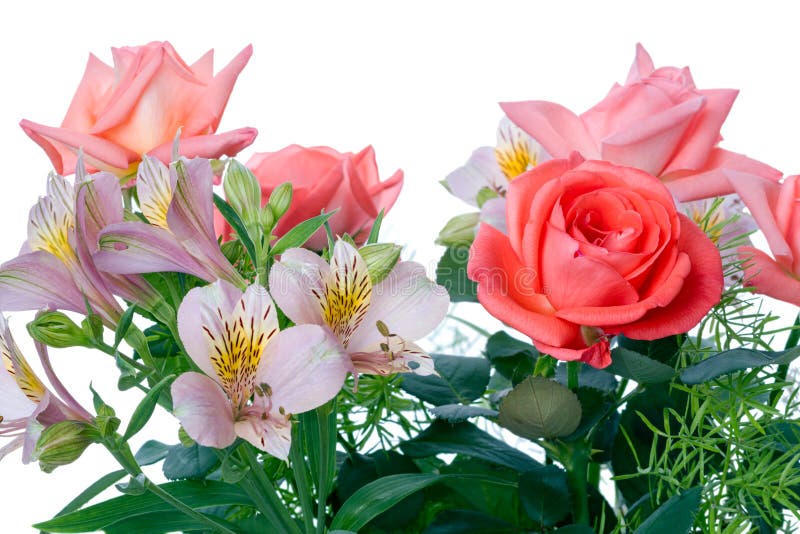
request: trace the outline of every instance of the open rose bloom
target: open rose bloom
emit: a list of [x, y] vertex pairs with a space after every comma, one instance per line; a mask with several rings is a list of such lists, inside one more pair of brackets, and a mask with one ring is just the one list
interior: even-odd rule
[[620, 333], [635, 339], [655, 339], [691, 330], [720, 298], [722, 287], [721, 255], [708, 237], [684, 215], [678, 213], [670, 193], [657, 178], [637, 169], [576, 157], [546, 162], [512, 181], [507, 197], [507, 235], [486, 224], [482, 224], [471, 250], [467, 274], [478, 283], [478, 298], [488, 311], [511, 326], [530, 336], [539, 350], [562, 360], [580, 360], [600, 368], [610, 364], [609, 337]]
[[212, 50], [191, 65], [187, 64], [168, 42], [153, 42], [143, 46], [112, 48], [114, 67], [107, 65], [91, 54], [84, 75], [60, 127], [47, 126], [24, 119], [20, 124], [24, 131], [44, 149], [58, 173], [64, 175], [74, 173], [79, 148], [83, 150], [87, 164], [96, 169], [108, 170], [121, 177], [132, 175], [143, 154], [149, 154], [169, 163], [175, 136], [180, 131], [180, 154], [189, 157], [219, 158], [224, 155], [234, 155], [254, 141], [256, 129], [243, 128], [219, 134], [216, 131], [237, 77], [248, 61], [253, 49], [249, 46], [240, 52], [228, 65], [214, 76]]

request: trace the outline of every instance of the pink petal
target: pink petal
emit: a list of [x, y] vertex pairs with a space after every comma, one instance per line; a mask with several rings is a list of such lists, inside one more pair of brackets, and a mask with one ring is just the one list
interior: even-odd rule
[[450, 173], [445, 179], [451, 193], [472, 205], [477, 205], [476, 198], [480, 190], [486, 187], [492, 189], [507, 188], [508, 180], [498, 165], [494, 147], [480, 147], [474, 151], [465, 165]]
[[259, 363], [256, 375], [256, 384], [267, 383], [272, 391], [272, 412], [282, 409], [285, 414], [297, 414], [316, 408], [334, 397], [342, 387], [346, 374], [351, 368], [349, 358], [344, 354], [341, 346], [326, 329], [315, 325], [299, 325], [280, 332], [268, 345]]
[[86, 305], [83, 295], [62, 263], [55, 256], [43, 251], [37, 251], [24, 254], [0, 265], [0, 310], [9, 311], [44, 309], [58, 309], [86, 313]]
[[[191, 158], [205, 158], [212, 159], [224, 156], [234, 156], [253, 143], [258, 133], [256, 128], [247, 127], [218, 134], [198, 135], [180, 138], [179, 147], [179, 154], [184, 157]], [[171, 162], [172, 158], [173, 140], [171, 139], [146, 152], [147, 154], [167, 163]]]
[[650, 56], [641, 44], [637, 42], [636, 47], [636, 53], [634, 61], [630, 69], [626, 82], [626, 84], [630, 84], [638, 82], [644, 78], [651, 75], [655, 69], [653, 62]]
[[83, 77], [75, 94], [62, 124], [64, 128], [80, 131], [88, 131], [95, 123], [98, 111], [105, 107], [105, 101], [115, 81], [114, 69], [101, 61], [94, 55], [90, 54]]
[[753, 287], [757, 293], [763, 294], [785, 302], [800, 306], [800, 280], [797, 276], [783, 268], [774, 260], [760, 250], [748, 246], [738, 248], [739, 257], [744, 261], [744, 285]]
[[182, 426], [189, 436], [200, 444], [209, 447], [224, 448], [232, 444], [235, 440], [234, 421], [231, 404], [218, 384], [208, 377], [202, 374], [194, 372], [186, 372], [181, 375], [172, 383], [171, 390], [173, 401], [173, 413], [179, 420]]
[[281, 256], [280, 261], [275, 262], [269, 274], [270, 293], [281, 310], [296, 324], [312, 324], [325, 325], [319, 298], [314, 293], [321, 296], [324, 292], [323, 276], [327, 277], [331, 267], [319, 256], [309, 250], [298, 248], [286, 250]]
[[216, 131], [220, 120], [238, 76], [249, 60], [253, 50], [252, 45], [248, 45], [224, 68], [211, 80], [201, 98], [195, 105], [191, 111], [190, 118], [183, 127], [187, 136], [192, 136], [198, 133], [212, 132]]
[[0, 397], [0, 413], [7, 421], [26, 418], [35, 410], [37, 404], [30, 400], [20, 388], [15, 378], [8, 372], [4, 366], [0, 365], [0, 391], [2, 394]]
[[243, 296], [242, 291], [227, 281], [219, 280], [207, 286], [194, 288], [189, 291], [182, 301], [177, 313], [178, 331], [187, 353], [201, 370], [207, 375], [219, 381], [217, 374], [210, 357], [217, 355], [214, 346], [213, 339], [221, 339], [227, 335], [225, 328], [225, 321], [231, 317]]
[[260, 414], [254, 414], [235, 423], [236, 434], [258, 448], [281, 460], [287, 460], [291, 446], [291, 421], [277, 412], [269, 415], [264, 420]]
[[571, 152], [578, 151], [587, 159], [596, 159], [600, 157], [599, 148], [589, 133], [579, 117], [559, 104], [543, 101], [523, 101], [525, 102], [500, 103], [501, 107], [509, 119], [532, 137], [555, 159], [569, 157]]
[[363, 320], [351, 337], [348, 346], [349, 352], [372, 352], [379, 349], [381, 343], [385, 342], [386, 337], [379, 332], [376, 323], [381, 320], [392, 333], [407, 341], [414, 341], [422, 338], [434, 330], [444, 318], [449, 306], [449, 297], [445, 289], [427, 278], [424, 267], [416, 262], [399, 262], [384, 280], [373, 287], [371, 303]]

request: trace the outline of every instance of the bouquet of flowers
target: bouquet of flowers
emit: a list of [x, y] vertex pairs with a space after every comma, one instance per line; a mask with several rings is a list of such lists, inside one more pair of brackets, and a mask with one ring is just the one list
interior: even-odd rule
[[[189, 66], [165, 41], [113, 50], [114, 67], [92, 57], [60, 128], [22, 120], [24, 133], [44, 149], [54, 169], [28, 219], [28, 238], [19, 255], [0, 265], [0, 459], [19, 448], [23, 459], [47, 472], [79, 460], [87, 447], [103, 447], [120, 465], [70, 500], [56, 516], [33, 525], [45, 532], [573, 532], [775, 532], [800, 519], [800, 421], [789, 363], [800, 355], [800, 320], [788, 329], [776, 328], [758, 293], [800, 306], [796, 177], [720, 146], [720, 129], [738, 92], [696, 88], [688, 68], [656, 67], [640, 45], [626, 82], [582, 115], [545, 100], [504, 103], [495, 147], [480, 147], [441, 184], [475, 209], [452, 218], [435, 240], [445, 248], [433, 279], [396, 244], [380, 240], [381, 226], [403, 187], [403, 172], [381, 181], [372, 146], [355, 153], [293, 145], [240, 162], [233, 158], [257, 138], [253, 127], [216, 133], [229, 96], [252, 51], [249, 46], [215, 75], [210, 52]], [[82, 406], [55, 371], [50, 358], [69, 347], [97, 350], [113, 358], [120, 375], [93, 377], [93, 407]], [[180, 423], [179, 433], [131, 447], [158, 409]], [[39, 363], [18, 349], [6, 313], [37, 311], [27, 326]], [[141, 391], [131, 417], [122, 419], [101, 393], [113, 379], [120, 390]], [[508, 326], [493, 334], [483, 327], [484, 310]], [[770, 254], [750, 242], [755, 230], [762, 232]]]

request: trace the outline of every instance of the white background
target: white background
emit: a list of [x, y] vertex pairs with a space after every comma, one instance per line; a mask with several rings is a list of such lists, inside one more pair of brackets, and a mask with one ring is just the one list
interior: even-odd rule
[[[690, 66], [698, 88], [735, 87], [742, 91], [723, 129], [725, 147], [765, 161], [787, 173], [800, 172], [800, 82], [800, 42], [797, 38], [796, 17], [788, 2], [774, 7], [742, 2], [672, 2], [650, 6], [645, 2], [490, 2], [372, 2], [267, 4], [238, 2], [154, 2], [138, 0], [124, 5], [100, 2], [9, 2], [1, 6], [0, 58], [2, 65], [0, 200], [0, 262], [14, 257], [25, 238], [27, 211], [43, 191], [50, 160], [17, 126], [22, 118], [49, 125], [59, 125], [81, 77], [89, 51], [110, 63], [110, 47], [168, 39], [188, 63], [213, 46], [218, 70], [249, 42], [256, 50], [232, 94], [220, 131], [251, 125], [261, 132], [254, 145], [243, 153], [244, 160], [255, 150], [271, 152], [293, 142], [356, 151], [368, 144], [374, 145], [383, 177], [400, 167], [406, 171], [405, 188], [387, 223], [390, 236], [406, 245], [419, 261], [431, 266], [438, 252], [432, 241], [448, 217], [469, 210], [436, 183], [481, 145], [492, 144], [500, 112], [497, 100], [552, 99], [579, 113], [601, 99], [614, 82], [623, 82], [633, 58], [635, 42], [642, 42], [658, 65]], [[75, 464], [45, 476], [36, 465], [22, 466], [18, 451], [0, 463], [0, 532], [28, 532], [30, 523], [48, 519], [83, 488], [115, 467], [101, 447], [93, 447]], [[52, 351], [57, 371], [87, 406], [89, 381], [126, 417], [139, 396], [115, 393], [116, 373], [109, 358], [99, 353]], [[175, 443], [175, 423], [164, 413], [133, 444], [151, 436]], [[14, 313], [10, 323], [29, 359], [35, 358], [23, 326], [31, 315]]]

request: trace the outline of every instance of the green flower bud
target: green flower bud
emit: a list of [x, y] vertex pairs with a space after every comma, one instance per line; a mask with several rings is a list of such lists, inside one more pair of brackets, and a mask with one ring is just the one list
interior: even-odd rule
[[244, 165], [234, 159], [230, 159], [223, 184], [223, 186], [227, 201], [247, 226], [257, 223], [261, 204], [261, 192], [259, 182], [253, 173]]
[[372, 284], [376, 284], [386, 278], [398, 261], [401, 253], [402, 247], [389, 243], [379, 243], [367, 245], [359, 249], [359, 253], [366, 262], [370, 276]]
[[449, 220], [436, 239], [436, 244], [447, 246], [467, 246], [471, 245], [475, 237], [477, 228], [479, 224], [480, 213], [469, 213], [456, 216]]
[[96, 433], [88, 423], [77, 421], [63, 421], [54, 424], [44, 429], [38, 440], [32, 458], [39, 461], [41, 470], [48, 473], [60, 466], [70, 464], [80, 457], [86, 448], [96, 440]]
[[293, 188], [291, 182], [284, 182], [274, 189], [271, 194], [268, 203], [270, 209], [275, 221], [276, 221], [287, 212], [291, 203], [293, 194]]
[[482, 207], [484, 203], [488, 200], [499, 197], [498, 192], [488, 187], [484, 187], [477, 193], [476, 200], [479, 207]]
[[92, 345], [91, 340], [79, 325], [78, 325], [63, 313], [56, 311], [40, 313], [36, 318], [27, 325], [28, 332], [34, 339], [52, 347], [59, 348], [63, 348], [76, 346], [91, 347]]

